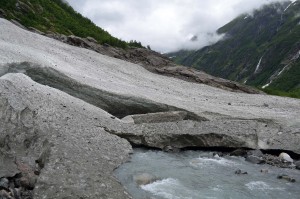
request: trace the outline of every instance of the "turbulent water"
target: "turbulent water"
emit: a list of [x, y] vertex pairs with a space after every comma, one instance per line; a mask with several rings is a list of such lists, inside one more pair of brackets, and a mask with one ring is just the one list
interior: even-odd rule
[[[278, 168], [267, 165], [257, 165], [246, 162], [244, 158], [227, 156], [223, 157], [213, 157], [213, 152], [187, 151], [175, 154], [141, 149], [136, 149], [132, 156], [131, 161], [122, 165], [115, 173], [116, 176], [134, 198], [141, 199], [215, 199], [223, 198], [234, 199], [248, 199], [252, 198], [273, 199], [277, 198], [284, 199], [300, 199], [300, 170], [295, 170]], [[142, 173], [148, 173], [156, 176], [159, 180], [147, 185], [139, 186], [134, 182], [132, 177]], [[285, 180], [276, 179], [279, 174], [286, 174], [296, 179], [296, 183], [291, 183]], [[234, 173], [239, 169], [247, 172], [247, 175], [238, 175]], [[267, 169], [269, 173], [262, 173], [261, 169]]]

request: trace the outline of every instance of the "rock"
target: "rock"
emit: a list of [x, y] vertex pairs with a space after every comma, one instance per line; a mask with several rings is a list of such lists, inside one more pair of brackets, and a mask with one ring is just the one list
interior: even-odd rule
[[297, 181], [293, 178], [287, 175], [283, 174], [284, 175], [280, 175], [276, 178], [281, 179], [283, 179], [289, 181], [289, 182], [293, 182], [293, 183]]
[[41, 35], [45, 35], [46, 34], [42, 32], [37, 29], [32, 27], [28, 27], [28, 31], [29, 30], [33, 32]]
[[300, 161], [298, 161], [294, 162], [294, 163], [296, 167], [296, 169], [299, 169], [300, 171]]
[[[114, 135], [109, 134], [101, 128], [95, 126], [100, 124], [108, 126], [118, 126], [122, 122], [110, 118], [110, 114], [83, 101], [70, 96], [56, 89], [50, 89], [46, 86], [40, 85], [34, 82], [29, 78], [21, 74], [8, 74], [0, 78], [0, 138], [10, 137], [4, 144], [5, 147], [8, 143], [8, 148], [0, 148], [7, 154], [13, 156], [12, 161], [13, 165], [17, 165], [17, 169], [22, 172], [22, 176], [15, 180], [15, 184], [31, 190], [34, 186], [34, 198], [64, 198], [73, 194], [78, 198], [85, 197], [93, 199], [100, 198], [105, 194], [112, 198], [130, 198], [125, 192], [124, 188], [113, 176], [114, 169], [127, 160], [132, 149], [129, 143], [125, 140]], [[41, 171], [37, 183], [34, 173], [36, 161], [37, 159]], [[0, 163], [0, 170], [2, 174], [10, 164], [4, 164]], [[101, 184], [105, 181], [110, 186], [106, 188], [101, 188]], [[96, 140], [92, 145], [87, 142], [88, 139]], [[64, 103], [67, 107], [62, 109], [60, 104]], [[78, 110], [82, 110], [83, 107], [86, 110], [78, 114]], [[4, 159], [2, 153], [0, 153], [0, 160]], [[72, 116], [67, 121], [65, 116]], [[99, 120], [93, 120], [96, 116]], [[104, 157], [110, 157], [109, 161]], [[49, 114], [53, 116], [48, 118]]]
[[193, 120], [203, 121], [207, 121], [207, 119], [203, 117], [197, 116], [193, 114], [191, 114], [185, 111], [168, 111], [170, 112], [165, 112], [151, 113], [145, 114], [129, 115], [122, 119], [124, 121], [130, 122], [131, 121], [135, 123], [135, 124], [152, 123], [153, 123], [174, 122], [186, 120], [190, 119]]
[[277, 156], [272, 155], [268, 154], [266, 154], [263, 158], [267, 165], [268, 164], [274, 166], [280, 167], [283, 168], [294, 168], [294, 165], [290, 162], [281, 161], [283, 160]]
[[268, 107], [270, 106], [266, 103], [264, 103], [263, 105], [264, 107]]
[[0, 190], [0, 199], [16, 199], [12, 197], [10, 193], [4, 190]]
[[169, 145], [167, 146], [166, 146], [162, 149], [164, 152], [168, 152], [171, 153], [169, 152], [176, 153], [181, 152], [179, 151], [181, 150], [175, 147], [173, 147]]
[[[236, 92], [262, 94], [263, 92], [245, 85], [234, 82], [220, 78], [214, 77], [202, 71], [197, 70], [182, 66], [164, 66], [166, 67], [155, 68], [156, 73], [172, 76], [189, 81], [194, 82], [206, 84], [215, 87], [230, 91]], [[229, 106], [232, 103], [228, 103]]]
[[214, 154], [213, 157], [215, 158], [219, 158], [221, 157], [217, 154]]
[[251, 150], [247, 152], [247, 155], [250, 155], [258, 157], [262, 157], [265, 155], [260, 151], [262, 150]]
[[85, 48], [89, 48], [90, 46], [84, 39], [73, 35], [69, 36], [68, 35], [66, 43], [70, 44], [71, 45], [77, 46]]
[[264, 156], [264, 154], [259, 150], [251, 150], [247, 152], [246, 161], [256, 164], [261, 164], [265, 162], [263, 158]]
[[260, 172], [263, 173], [268, 173], [269, 172], [268, 169], [261, 169]]
[[293, 163], [293, 159], [286, 153], [280, 153], [279, 158], [284, 162], [286, 162]]
[[159, 179], [155, 176], [147, 173], [143, 173], [141, 174], [135, 175], [133, 178], [133, 179], [137, 185], [142, 186], [140, 185], [145, 185], [150, 184], [158, 180]]
[[6, 178], [1, 178], [0, 181], [0, 187], [2, 187], [8, 189], [9, 187], [9, 180]]
[[11, 22], [18, 26], [19, 27], [26, 30], [27, 28], [21, 24], [17, 21], [13, 19], [11, 19]]
[[31, 176], [27, 175], [28, 176], [21, 177], [20, 180], [20, 185], [25, 188], [29, 190], [33, 190], [35, 186], [36, 182], [36, 180], [37, 180], [35, 176]]
[[0, 17], [5, 17], [6, 15], [5, 11], [2, 9], [0, 9]]
[[230, 156], [238, 156], [245, 157], [246, 156], [248, 151], [244, 149], [237, 149], [233, 151], [230, 153]]
[[258, 157], [253, 155], [248, 155], [250, 156], [247, 156], [245, 160], [251, 163], [257, 164], [261, 164], [265, 162], [262, 157]]
[[97, 40], [92, 37], [87, 37], [86, 39], [91, 42], [98, 43]]
[[[18, 198], [20, 198], [29, 199], [33, 199], [34, 197], [34, 195], [33, 190], [24, 190], [26, 191], [22, 191], [21, 195], [22, 196]], [[15, 197], [16, 199], [17, 199], [17, 197]]]
[[[207, 121], [201, 122], [189, 120], [184, 120], [178, 122], [156, 123], [147, 123], [131, 126], [122, 132], [116, 131], [115, 134], [130, 141], [132, 144], [158, 148], [162, 149], [166, 146], [170, 146], [181, 149], [181, 148], [194, 147], [224, 147], [239, 148], [243, 147], [248, 148], [252, 148], [256, 146], [257, 141], [256, 132], [247, 130], [255, 126], [255, 122], [251, 121], [229, 121], [225, 122], [221, 120], [217, 121]], [[248, 132], [241, 135], [239, 132]], [[239, 125], [242, 123], [246, 125]], [[235, 125], [239, 124], [238, 127]]]
[[239, 169], [235, 171], [235, 174], [239, 175], [243, 174], [242, 175], [248, 174], [248, 173]]

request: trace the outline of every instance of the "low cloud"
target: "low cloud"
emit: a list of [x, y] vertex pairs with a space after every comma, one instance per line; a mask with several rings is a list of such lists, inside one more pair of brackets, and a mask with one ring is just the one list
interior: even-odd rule
[[[111, 33], [112, 35], [127, 41], [132, 40], [136, 40], [141, 41], [143, 45], [150, 45], [152, 49], [162, 52], [166, 52], [175, 51], [183, 48], [188, 49], [197, 49], [216, 42], [223, 37], [215, 33], [218, 28], [227, 23], [235, 17], [243, 13], [250, 12], [254, 9], [271, 2], [279, 1], [281, 0], [212, 0], [208, 1], [190, 0], [103, 0], [67, 0], [74, 8], [78, 12], [89, 18], [96, 24]], [[193, 37], [198, 39], [191, 40]]]

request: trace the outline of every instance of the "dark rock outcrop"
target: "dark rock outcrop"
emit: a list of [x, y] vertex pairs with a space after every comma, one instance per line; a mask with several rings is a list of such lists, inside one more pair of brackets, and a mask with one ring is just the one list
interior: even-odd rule
[[212, 76], [204, 72], [195, 69], [182, 66], [176, 66], [172, 67], [168, 67], [158, 68], [154, 69], [160, 74], [175, 77], [186, 80], [187, 81], [209, 85], [215, 87], [234, 92], [240, 92], [256, 94], [263, 94], [263, 92], [256, 89], [252, 87], [244, 85], [241, 84], [236, 82]]

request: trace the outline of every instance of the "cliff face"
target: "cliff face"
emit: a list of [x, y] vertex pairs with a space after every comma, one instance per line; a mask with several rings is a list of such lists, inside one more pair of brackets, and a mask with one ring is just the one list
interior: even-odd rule
[[267, 92], [295, 97], [300, 97], [300, 92], [299, 88], [300, 82], [300, 61], [299, 57], [300, 47], [300, 24], [299, 26], [300, 18], [299, 17], [300, 1], [288, 1], [281, 4], [278, 3], [267, 5], [260, 9], [255, 11], [252, 15], [242, 15], [219, 29], [217, 33], [225, 35], [223, 39], [215, 44], [196, 51], [182, 51], [174, 53], [170, 53], [169, 56], [175, 57], [174, 59], [177, 63], [181, 64], [202, 70], [212, 75], [254, 86], [265, 88]]

